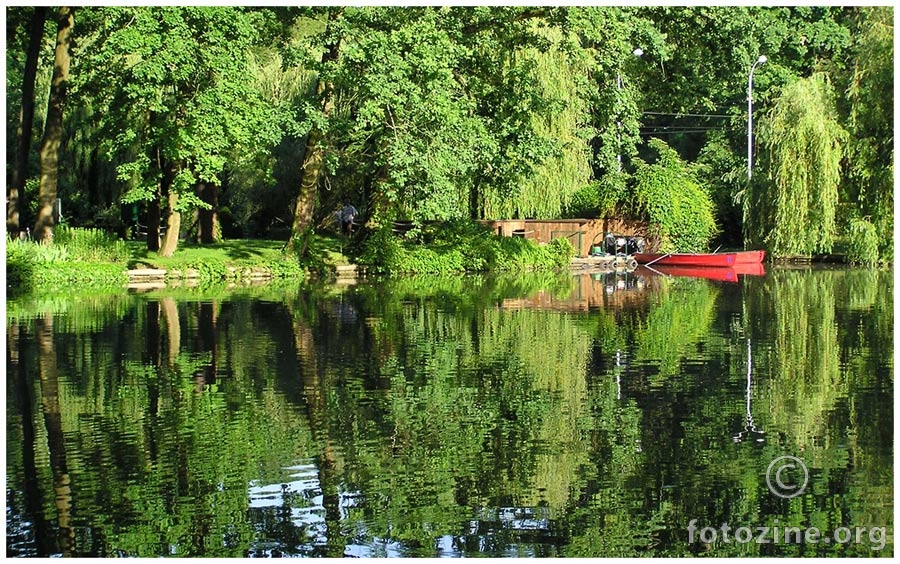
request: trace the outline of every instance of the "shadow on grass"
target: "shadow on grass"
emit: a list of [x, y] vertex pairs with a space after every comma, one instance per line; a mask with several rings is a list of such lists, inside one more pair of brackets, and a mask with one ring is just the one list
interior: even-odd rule
[[[172, 258], [159, 257], [156, 252], [148, 251], [145, 242], [133, 241], [127, 242], [130, 258], [127, 262], [128, 268], [164, 267], [168, 265], [209, 261], [224, 262], [242, 262], [265, 263], [287, 259], [284, 241], [235, 239], [204, 246], [193, 242], [180, 242]], [[316, 234], [311, 240], [307, 258], [303, 262], [320, 268], [346, 261], [343, 257], [343, 252], [350, 246], [350, 241], [344, 238]]]
[[218, 247], [222, 249], [229, 259], [236, 260], [262, 259], [271, 256], [275, 251], [280, 252], [285, 242], [266, 240], [241, 240], [227, 240], [215, 245], [204, 245], [194, 244], [186, 245], [187, 248], [202, 248]]

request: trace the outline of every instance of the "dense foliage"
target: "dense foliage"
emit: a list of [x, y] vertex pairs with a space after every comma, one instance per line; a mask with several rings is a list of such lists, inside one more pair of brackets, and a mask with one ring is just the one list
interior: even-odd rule
[[129, 255], [123, 242], [101, 229], [82, 229], [60, 226], [55, 231], [55, 245], [46, 245], [30, 241], [8, 240], [6, 244], [6, 261], [5, 268], [8, 288], [16, 295], [36, 286], [47, 287], [71, 287], [89, 285], [119, 289], [125, 284], [125, 262]]
[[681, 160], [676, 152], [661, 141], [653, 139], [648, 144], [659, 152], [656, 162], [649, 164], [637, 158], [635, 177], [636, 183], [631, 204], [636, 216], [648, 218], [650, 232], [661, 240], [660, 252], [682, 251], [693, 252], [704, 252], [707, 243], [717, 230], [713, 214], [713, 203], [709, 195], [699, 184], [693, 171]]
[[541, 247], [532, 241], [517, 237], [500, 237], [480, 225], [463, 222], [454, 222], [439, 228], [425, 227], [421, 233], [396, 238], [388, 229], [381, 229], [365, 241], [359, 262], [369, 267], [371, 272], [395, 273], [438, 274], [469, 272], [523, 270], [558, 270], [568, 267], [576, 251], [567, 238], [556, 239]]
[[777, 255], [808, 255], [830, 252], [836, 235], [835, 217], [846, 133], [838, 124], [832, 87], [826, 76], [819, 73], [789, 85], [773, 108], [761, 134], [769, 153], [770, 182], [759, 184], [751, 183], [745, 203], [745, 228], [750, 245], [764, 245]]
[[[71, 66], [65, 89], [51, 84], [55, 37], [50, 25], [32, 30], [33, 7], [8, 7], [7, 136], [12, 140], [23, 123], [19, 110], [36, 109], [29, 160], [11, 171], [24, 185], [10, 194], [9, 231], [36, 225], [37, 145], [44, 133], [49, 99], [64, 100], [57, 193], [72, 224], [126, 232], [134, 223], [149, 227], [148, 248], [171, 254], [179, 233], [209, 243], [224, 237], [264, 236], [282, 239], [326, 223], [347, 198], [374, 228], [396, 219], [412, 221], [630, 215], [652, 222], [645, 212], [664, 203], [629, 206], [641, 188], [639, 158], [649, 163], [662, 140], [695, 169], [695, 183], [710, 195], [721, 241], [733, 245], [763, 245], [776, 255], [828, 251], [833, 238], [846, 236], [852, 217], [875, 225], [880, 260], [892, 259], [893, 191], [893, 9], [888, 7], [321, 7], [297, 8], [96, 6], [79, 8], [72, 27]], [[802, 85], [831, 84], [810, 109], [826, 111], [830, 129], [842, 131], [840, 153], [789, 139], [796, 126], [783, 112]], [[756, 70], [753, 95], [759, 151], [752, 186], [745, 179], [747, 72], [760, 53], [769, 59]], [[804, 184], [807, 198], [826, 207], [782, 222], [769, 204], [775, 200], [798, 201]], [[28, 44], [41, 38], [35, 94], [28, 95]], [[674, 248], [703, 250], [710, 241], [680, 231], [671, 233]], [[807, 167], [790, 168], [792, 158], [812, 166], [827, 165], [826, 179], [797, 179]], [[697, 215], [672, 228], [708, 222], [706, 207], [683, 210]], [[18, 163], [13, 143], [7, 145], [9, 163]], [[169, 239], [159, 239], [164, 224], [169, 226]]]

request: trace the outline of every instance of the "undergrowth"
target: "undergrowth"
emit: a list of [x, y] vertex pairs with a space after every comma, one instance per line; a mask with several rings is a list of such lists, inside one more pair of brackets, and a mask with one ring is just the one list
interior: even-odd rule
[[522, 238], [497, 236], [487, 229], [473, 222], [458, 221], [420, 228], [406, 235], [396, 235], [385, 229], [377, 230], [363, 243], [358, 262], [366, 266], [371, 272], [388, 273], [443, 274], [467, 272], [538, 270], [550, 270], [567, 268], [575, 251], [567, 239], [557, 239], [543, 246]]

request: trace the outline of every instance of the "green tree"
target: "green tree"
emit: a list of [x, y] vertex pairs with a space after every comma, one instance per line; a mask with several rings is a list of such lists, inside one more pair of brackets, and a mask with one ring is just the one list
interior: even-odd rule
[[[127, 202], [147, 201], [152, 210], [162, 202], [168, 212], [168, 232], [159, 253], [170, 256], [177, 246], [181, 212], [194, 208], [212, 209], [210, 191], [215, 191], [228, 157], [237, 146], [252, 152], [255, 146], [268, 146], [278, 139], [279, 132], [270, 108], [252, 87], [247, 64], [247, 52], [257, 38], [258, 15], [248, 9], [195, 7], [139, 8], [101, 8], [97, 13], [97, 28], [94, 49], [83, 54], [84, 86], [97, 94], [97, 102], [103, 109], [103, 140], [110, 158], [118, 159], [119, 178], [131, 186], [123, 198]], [[148, 233], [148, 250], [157, 249], [158, 233]], [[153, 231], [152, 216], [147, 225]]]
[[662, 7], [642, 8], [639, 13], [650, 20], [664, 33], [662, 44], [646, 48], [640, 75], [643, 107], [642, 134], [662, 136], [686, 160], [704, 164], [698, 174], [716, 202], [716, 213], [723, 231], [723, 243], [736, 246], [743, 245], [743, 197], [746, 189], [747, 95], [748, 70], [759, 55], [766, 54], [769, 61], [754, 74], [754, 109], [763, 114], [784, 86], [818, 71], [834, 72], [846, 65], [853, 32], [847, 20], [848, 9], [839, 7], [743, 7], [703, 6], [699, 7]]
[[870, 8], [857, 8], [854, 15], [859, 29], [854, 41], [851, 78], [845, 96], [850, 105], [847, 127], [851, 137], [847, 147], [848, 173], [843, 188], [842, 201], [849, 203], [862, 220], [871, 221], [876, 234], [880, 253], [885, 260], [893, 261], [893, 208], [894, 180], [893, 167], [894, 153], [892, 143], [887, 141], [893, 137], [894, 74], [893, 55], [894, 30], [892, 8], [874, 7]]
[[708, 193], [699, 185], [692, 167], [680, 159], [676, 151], [668, 146], [664, 141], [654, 138], [647, 143], [658, 152], [658, 160], [651, 164], [636, 159], [635, 186], [629, 210], [636, 216], [648, 220], [653, 235], [659, 238], [659, 252], [700, 252], [705, 250], [710, 239], [717, 231], [713, 211], [713, 203]]
[[835, 215], [841, 178], [841, 165], [847, 134], [839, 124], [831, 82], [825, 74], [818, 73], [809, 78], [799, 80], [787, 87], [761, 125], [760, 134], [767, 150], [769, 175], [766, 180], [751, 183], [744, 204], [744, 219], [745, 237], [752, 246], [763, 245], [775, 256], [804, 255], [831, 251], [836, 232]]
[[7, 217], [7, 233], [16, 234], [20, 228], [20, 203], [24, 194], [25, 182], [28, 170], [28, 158], [31, 146], [35, 99], [35, 84], [47, 10], [47, 7], [39, 6], [33, 9], [29, 28], [27, 52], [21, 88], [21, 104], [19, 112], [19, 125], [16, 137], [16, 150], [8, 190]]
[[306, 253], [309, 236], [311, 232], [320, 181], [326, 175], [325, 160], [328, 122], [334, 106], [334, 85], [329, 75], [333, 72], [331, 68], [338, 60], [340, 53], [340, 26], [335, 25], [342, 15], [342, 10], [338, 8], [329, 8], [327, 18], [328, 22], [325, 28], [326, 46], [321, 58], [315, 91], [317, 109], [322, 111], [316, 114], [317, 121], [308, 132], [302, 165], [299, 186], [289, 240], [289, 249], [300, 254]]

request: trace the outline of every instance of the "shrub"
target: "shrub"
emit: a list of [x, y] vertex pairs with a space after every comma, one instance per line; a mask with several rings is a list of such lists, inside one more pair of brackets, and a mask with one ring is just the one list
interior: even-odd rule
[[660, 154], [658, 161], [650, 165], [636, 158], [636, 184], [631, 205], [633, 213], [649, 220], [651, 228], [662, 240], [660, 252], [690, 252], [705, 251], [709, 241], [717, 232], [713, 211], [713, 203], [709, 195], [701, 187], [690, 167], [680, 159], [677, 153], [662, 141], [653, 138], [648, 144]]
[[34, 245], [17, 240], [7, 239], [6, 256], [6, 272], [7, 288], [12, 291], [24, 291], [28, 289], [32, 286], [35, 263], [33, 254], [29, 252]]
[[575, 251], [568, 239], [557, 239], [547, 245], [540, 246], [529, 240], [497, 236], [487, 229], [473, 222], [459, 222], [444, 223], [439, 227], [426, 229], [411, 238], [395, 236], [386, 229], [380, 230], [374, 234], [365, 242], [361, 253], [357, 260], [374, 272], [391, 273], [446, 274], [456, 272], [479, 272], [493, 270], [561, 269], [568, 266]]
[[61, 247], [65, 248], [73, 260], [78, 261], [95, 262], [99, 261], [124, 262], [128, 256], [126, 245], [114, 235], [100, 229], [92, 228], [73, 228], [60, 225], [54, 231], [54, 241], [50, 248]]
[[33, 242], [8, 239], [6, 253], [7, 288], [11, 296], [26, 293], [37, 287], [48, 288], [86, 285], [120, 287], [124, 285], [126, 278], [122, 264], [73, 261], [67, 248], [58, 244], [46, 245]]

